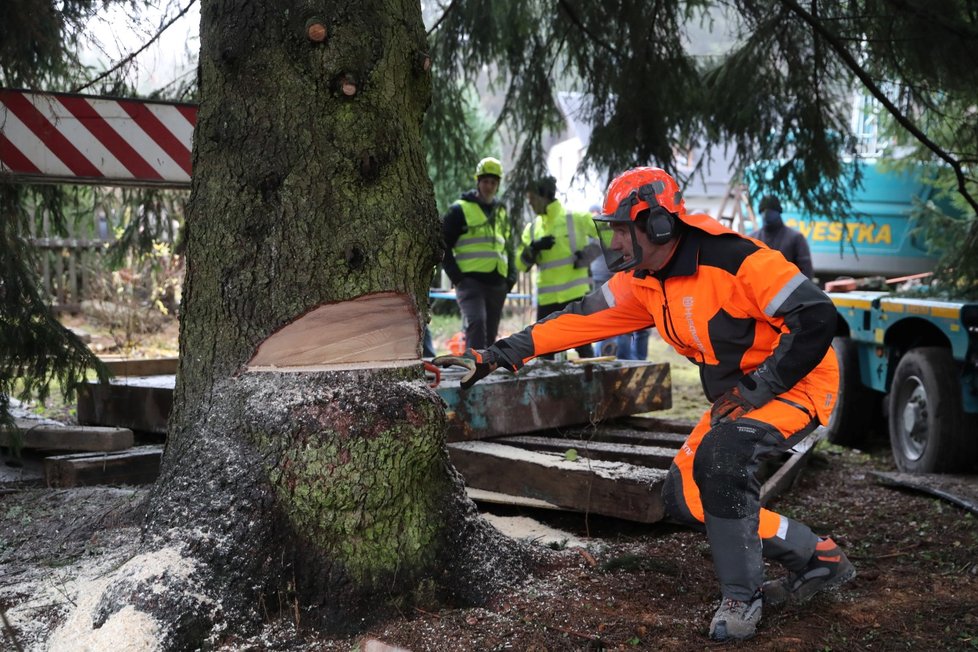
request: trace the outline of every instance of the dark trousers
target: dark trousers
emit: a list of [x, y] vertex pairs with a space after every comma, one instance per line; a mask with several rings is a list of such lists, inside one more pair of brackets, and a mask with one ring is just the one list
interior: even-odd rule
[[[569, 301], [567, 302], [542, 305], [538, 305], [537, 310], [537, 322], [553, 313], [558, 312], [573, 302]], [[575, 349], [580, 357], [585, 358], [589, 358], [594, 356], [593, 348], [591, 344], [587, 344]], [[546, 359], [551, 360], [555, 358], [553, 354], [537, 356], [542, 359]]]
[[497, 284], [486, 283], [470, 277], [464, 277], [456, 287], [456, 296], [463, 320], [463, 328], [466, 338], [466, 347], [483, 350], [495, 342], [508, 289], [505, 281], [501, 281]]

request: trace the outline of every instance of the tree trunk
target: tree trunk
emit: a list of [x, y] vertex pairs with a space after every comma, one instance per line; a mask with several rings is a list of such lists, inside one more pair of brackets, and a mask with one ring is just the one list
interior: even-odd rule
[[[478, 518], [448, 460], [444, 439], [446, 422], [442, 401], [425, 384], [419, 357], [422, 319], [431, 273], [439, 255], [437, 214], [420, 144], [420, 128], [429, 93], [425, 35], [417, 2], [370, 0], [357, 3], [205, 0], [201, 8], [201, 102], [195, 136], [193, 187], [187, 233], [187, 276], [181, 316], [181, 361], [162, 474], [151, 499], [145, 525], [145, 553], [119, 571], [92, 616], [96, 628], [131, 607], [155, 620], [162, 649], [182, 649], [220, 642], [226, 631], [244, 632], [278, 616], [334, 632], [347, 633], [420, 599], [475, 604], [522, 573], [522, 551]], [[386, 319], [414, 338], [411, 355], [361, 355], [355, 370], [344, 370], [332, 353], [317, 353], [335, 337], [329, 317], [377, 298], [393, 302]], [[289, 335], [287, 349], [317, 340], [286, 366], [269, 341]]]

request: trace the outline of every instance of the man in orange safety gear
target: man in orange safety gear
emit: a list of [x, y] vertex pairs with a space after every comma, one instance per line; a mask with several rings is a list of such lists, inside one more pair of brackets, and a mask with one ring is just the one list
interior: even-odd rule
[[[687, 213], [677, 182], [660, 168], [631, 169], [611, 181], [600, 218], [611, 226], [614, 233], [606, 254], [612, 279], [579, 301], [484, 350], [434, 359], [439, 365], [462, 364], [471, 369], [461, 383], [467, 388], [499, 366], [516, 371], [533, 357], [655, 325], [664, 341], [699, 366], [703, 388], [713, 407], [704, 413], [674, 459], [662, 490], [667, 516], [706, 532], [723, 598], [710, 626], [710, 637], [720, 641], [753, 637], [765, 603], [803, 602], [820, 590], [835, 588], [855, 576], [855, 569], [831, 538], [819, 538], [803, 523], [760, 507], [758, 469], [761, 459], [787, 450], [821, 424], [827, 424], [835, 402], [839, 379], [837, 361], [830, 347], [838, 316], [828, 297], [779, 253], [728, 229], [707, 215]], [[762, 556], [782, 563], [788, 576], [764, 583]]]

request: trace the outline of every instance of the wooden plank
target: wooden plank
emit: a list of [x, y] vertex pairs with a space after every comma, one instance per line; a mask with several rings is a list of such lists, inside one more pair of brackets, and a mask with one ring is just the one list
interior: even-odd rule
[[77, 420], [84, 425], [107, 425], [128, 428], [135, 431], [165, 434], [169, 414], [171, 410], [175, 376], [151, 376], [114, 379], [109, 384], [89, 383], [79, 387], [77, 403]]
[[17, 421], [19, 432], [15, 433], [7, 429], [0, 429], [0, 446], [11, 446], [14, 441], [19, 441], [20, 447], [34, 449], [89, 451], [113, 451], [122, 450], [132, 447], [134, 442], [133, 432], [129, 429], [124, 428], [89, 426], [68, 426], [44, 424], [33, 425], [28, 422], [24, 423]]
[[668, 469], [678, 449], [660, 447], [590, 441], [584, 441], [552, 437], [519, 435], [494, 438], [491, 442], [530, 450], [554, 452], [564, 455], [569, 449], [574, 449], [579, 456], [594, 460], [619, 461], [655, 468]]
[[560, 435], [569, 439], [612, 443], [631, 444], [643, 446], [661, 446], [669, 448], [679, 448], [686, 440], [688, 433], [684, 434], [669, 432], [654, 432], [624, 428], [620, 428], [603, 424], [593, 427], [574, 429], [562, 429], [558, 431]]
[[45, 477], [48, 486], [65, 488], [101, 484], [147, 484], [155, 481], [159, 473], [162, 451], [162, 446], [146, 446], [133, 448], [126, 451], [105, 453], [85, 453], [47, 457], [44, 461]]
[[445, 376], [437, 390], [450, 408], [448, 441], [484, 439], [507, 434], [522, 434], [549, 428], [594, 423], [617, 417], [671, 407], [671, 385], [668, 363], [653, 363], [633, 361], [605, 362], [579, 366], [563, 362], [541, 361], [525, 367], [517, 376], [503, 370], [495, 372], [467, 391], [460, 390], [457, 378]]
[[820, 427], [806, 437], [789, 451], [789, 456], [761, 487], [760, 496], [761, 505], [765, 506], [770, 501], [791, 487], [801, 472], [815, 446], [825, 435], [825, 429]]
[[599, 460], [566, 461], [562, 455], [534, 452], [485, 441], [468, 441], [448, 444], [451, 461], [463, 476], [470, 487], [538, 499], [568, 509], [650, 523], [662, 520], [664, 513], [660, 490], [667, 474], [664, 470]]
[[139, 376], [172, 375], [177, 373], [179, 359], [175, 357], [142, 359], [101, 357], [101, 359], [112, 375], [117, 377], [126, 376]]
[[642, 415], [635, 416], [626, 416], [620, 419], [615, 419], [615, 424], [621, 425], [637, 429], [658, 432], [668, 432], [688, 435], [697, 424], [692, 421], [659, 418]]

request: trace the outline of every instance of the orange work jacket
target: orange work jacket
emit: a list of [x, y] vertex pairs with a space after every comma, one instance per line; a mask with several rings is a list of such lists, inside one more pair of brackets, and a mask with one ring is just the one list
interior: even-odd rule
[[537, 355], [568, 349], [654, 325], [665, 342], [698, 366], [705, 394], [711, 402], [734, 386], [757, 407], [801, 382], [811, 397], [820, 422], [827, 425], [838, 387], [838, 366], [831, 344], [838, 316], [830, 299], [779, 252], [724, 227], [708, 215], [682, 214], [679, 244], [667, 266], [655, 273], [626, 271], [615, 274], [607, 283], [579, 301], [494, 345], [494, 349], [514, 371]]

